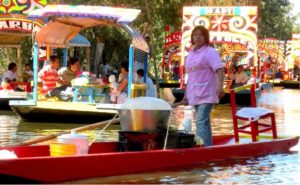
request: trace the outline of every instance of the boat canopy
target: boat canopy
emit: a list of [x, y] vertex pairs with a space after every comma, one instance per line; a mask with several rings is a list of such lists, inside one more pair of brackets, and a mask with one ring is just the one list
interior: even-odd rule
[[1, 33], [0, 31], [0, 47], [21, 47], [21, 44], [23, 40], [27, 37], [31, 36], [31, 33], [27, 33], [13, 32], [12, 31], [6, 32], [2, 31]]
[[15, 47], [20, 48], [23, 40], [27, 37], [30, 37], [32, 34], [32, 30], [38, 30], [43, 24], [40, 20], [38, 21], [39, 22], [35, 21], [34, 27], [31, 20], [27, 19], [27, 16], [18, 14], [1, 14], [0, 17], [0, 47]]
[[71, 40], [68, 44], [68, 46], [75, 47], [90, 47], [91, 45], [91, 44], [87, 39], [87, 38], [80, 34], [79, 34]]
[[70, 5], [47, 5], [45, 8], [36, 10], [28, 14], [29, 19], [47, 19], [48, 23], [44, 27], [44, 28], [37, 33], [36, 38], [38, 45], [42, 46], [59, 47], [63, 48], [67, 46], [67, 43], [75, 37], [82, 29], [92, 27], [98, 26], [111, 25], [119, 27], [120, 26], [129, 33], [133, 40], [134, 47], [146, 52], [150, 52], [147, 44], [143, 37], [136, 31], [128, 25], [136, 18], [141, 11], [137, 9], [117, 8], [100, 6]]

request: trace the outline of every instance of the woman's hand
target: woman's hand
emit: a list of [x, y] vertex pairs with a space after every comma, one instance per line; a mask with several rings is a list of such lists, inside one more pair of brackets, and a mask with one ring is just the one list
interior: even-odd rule
[[180, 103], [182, 105], [188, 105], [188, 101], [186, 97], [184, 96]]
[[220, 91], [218, 96], [219, 100], [223, 98], [225, 96], [225, 92], [224, 91]]

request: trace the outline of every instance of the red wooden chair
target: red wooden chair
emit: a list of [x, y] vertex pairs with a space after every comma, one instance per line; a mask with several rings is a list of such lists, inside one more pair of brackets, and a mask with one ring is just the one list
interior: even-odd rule
[[[235, 141], [239, 143], [239, 133], [242, 132], [240, 133], [250, 134], [253, 142], [257, 141], [257, 136], [261, 133], [269, 131], [272, 131], [273, 139], [277, 139], [277, 134], [275, 116], [274, 112], [272, 110], [265, 108], [256, 106], [255, 86], [254, 84], [247, 85], [240, 87], [235, 88], [230, 90], [230, 98], [231, 102], [232, 114], [234, 130]], [[236, 92], [240, 91], [250, 89], [251, 105], [251, 107], [244, 107], [237, 111], [236, 100]], [[238, 125], [238, 120], [250, 121], [248, 122], [250, 123], [242, 126]], [[261, 123], [260, 121], [267, 118], [271, 118], [271, 124]], [[246, 129], [250, 128], [250, 130]]]

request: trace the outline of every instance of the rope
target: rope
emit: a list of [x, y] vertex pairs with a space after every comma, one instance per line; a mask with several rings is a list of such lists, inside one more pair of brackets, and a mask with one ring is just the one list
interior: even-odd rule
[[[99, 134], [101, 135], [107, 127], [111, 124], [112, 120], [114, 120], [118, 114], [115, 114], [115, 115], [107, 124], [100, 132]], [[94, 142], [96, 141], [96, 136], [89, 144], [89, 148], [93, 143]]]
[[169, 119], [167, 126], [166, 137], [165, 137], [163, 150], [166, 150], [167, 141], [169, 133], [170, 121]]

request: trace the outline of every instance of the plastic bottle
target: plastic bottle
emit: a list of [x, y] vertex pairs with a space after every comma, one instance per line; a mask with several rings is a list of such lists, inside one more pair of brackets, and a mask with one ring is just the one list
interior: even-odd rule
[[194, 110], [192, 106], [185, 106], [183, 109], [184, 114], [182, 123], [181, 124], [179, 128], [177, 129], [183, 131], [184, 133], [191, 134], [192, 132], [192, 126], [193, 114], [193, 110]]

